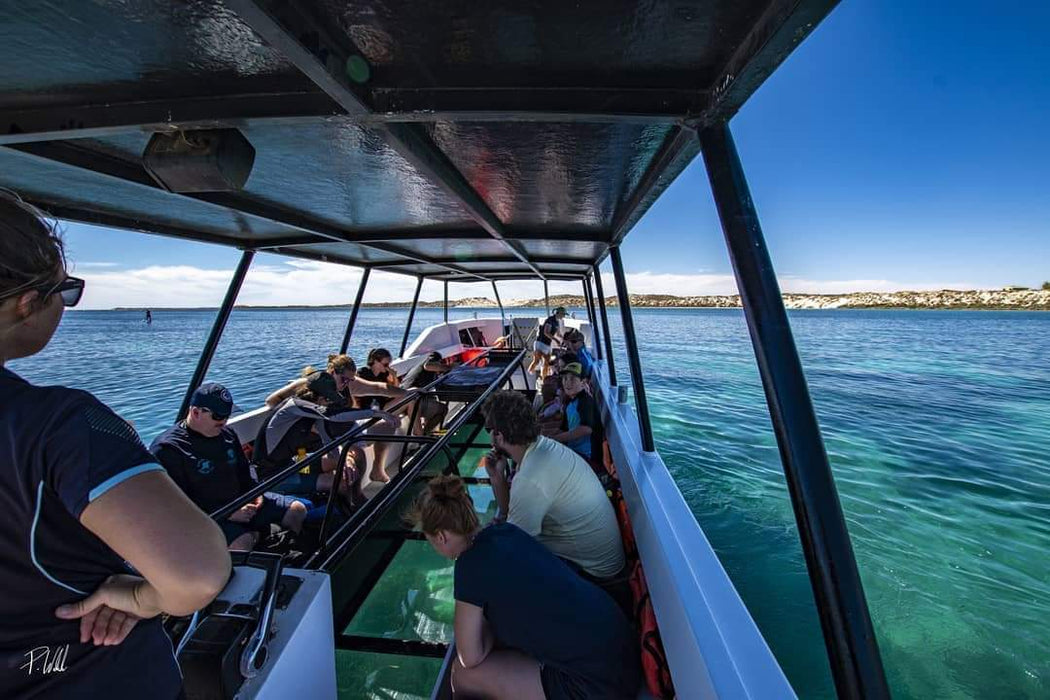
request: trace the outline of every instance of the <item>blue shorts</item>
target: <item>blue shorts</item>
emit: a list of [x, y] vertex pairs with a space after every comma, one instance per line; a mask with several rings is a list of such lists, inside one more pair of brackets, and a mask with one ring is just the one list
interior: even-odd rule
[[[317, 492], [317, 482], [319, 474], [315, 473], [309, 474], [303, 474], [295, 472], [281, 482], [272, 487], [276, 493], [269, 493], [265, 495], [274, 496], [280, 494], [303, 495], [311, 495]], [[292, 499], [295, 500], [305, 500], [303, 499]]]
[[274, 524], [280, 525], [282, 521], [294, 501], [301, 501], [308, 510], [313, 504], [308, 500], [275, 493], [268, 492], [263, 495], [262, 504], [252, 519], [246, 523], [235, 522], [228, 519], [218, 523], [224, 534], [228, 545], [242, 535], [249, 532], [258, 532], [263, 535], [269, 534], [270, 526]]

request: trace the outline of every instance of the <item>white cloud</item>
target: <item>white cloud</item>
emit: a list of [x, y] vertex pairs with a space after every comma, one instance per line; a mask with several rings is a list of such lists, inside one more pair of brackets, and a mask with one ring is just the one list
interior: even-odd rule
[[72, 266], [74, 270], [81, 268], [109, 268], [118, 267], [119, 264], [115, 262], [77, 262]]
[[[220, 304], [232, 274], [230, 269], [206, 269], [188, 265], [154, 266], [125, 270], [109, 270], [109, 263], [79, 263], [87, 283], [82, 308], [101, 309], [117, 307], [214, 307]], [[291, 260], [252, 265], [238, 300], [239, 305], [350, 304], [355, 297], [361, 274], [358, 268], [301, 260]], [[716, 295], [737, 293], [733, 275], [707, 273], [685, 274], [645, 272], [628, 274], [628, 288], [632, 294]], [[885, 280], [812, 280], [796, 277], [785, 277], [780, 280], [783, 291], [831, 294], [858, 291], [920, 290], [948, 288], [973, 289], [974, 285], [955, 283], [908, 283]], [[378, 271], [372, 274], [364, 301], [411, 301], [417, 281], [413, 277]], [[498, 283], [503, 302], [543, 297], [542, 283], [535, 281], [509, 281]], [[493, 297], [489, 283], [450, 284], [450, 299], [472, 296]], [[575, 282], [550, 282], [550, 294], [579, 294], [582, 286]], [[421, 300], [440, 300], [442, 284], [430, 282], [424, 284]], [[616, 293], [612, 274], [602, 274], [607, 295]]]

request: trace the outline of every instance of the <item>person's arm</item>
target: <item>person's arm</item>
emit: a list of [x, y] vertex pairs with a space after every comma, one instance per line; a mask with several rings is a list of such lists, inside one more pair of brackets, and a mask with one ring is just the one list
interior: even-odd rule
[[490, 453], [484, 460], [484, 466], [489, 477], [490, 483], [497, 506], [496, 520], [504, 520], [508, 517], [510, 504], [510, 487], [505, 475], [507, 463], [504, 458], [494, 459]]
[[394, 398], [399, 398], [405, 395], [407, 391], [398, 387], [391, 386], [384, 382], [378, 382], [361, 379], [360, 377], [353, 377], [349, 382], [348, 386], [352, 396], [382, 396]]
[[62, 426], [45, 433], [46, 481], [68, 512], [136, 570], [137, 576], [122, 574], [111, 576], [86, 598], [58, 608], [54, 614], [63, 619], [80, 620], [82, 642], [92, 638], [96, 644], [119, 644], [138, 620], [165, 612], [184, 616], [204, 606], [218, 594], [229, 577], [230, 565], [225, 539], [218, 526], [196, 507], [143, 445], [130, 425], [92, 397], [85, 395], [54, 414], [54, 426]]
[[457, 654], [460, 662], [465, 668], [472, 668], [481, 664], [493, 649], [494, 639], [481, 607], [461, 601], [455, 600], [454, 633]]
[[549, 436], [554, 440], [563, 444], [577, 440], [581, 438], [590, 436], [593, 431], [591, 427], [582, 424], [571, 430], [559, 432]]
[[80, 517], [81, 523], [136, 569], [143, 576], [133, 592], [133, 605], [124, 610], [140, 617], [151, 617], [161, 612], [179, 616], [190, 614], [210, 603], [225, 585], [229, 577], [231, 565], [224, 536], [216, 524], [189, 500], [163, 471], [151, 471], [136, 475], [111, 488], [87, 505]]
[[271, 408], [275, 407], [294, 395], [303, 387], [308, 383], [306, 377], [294, 380], [285, 386], [270, 394], [265, 400], [265, 404]]

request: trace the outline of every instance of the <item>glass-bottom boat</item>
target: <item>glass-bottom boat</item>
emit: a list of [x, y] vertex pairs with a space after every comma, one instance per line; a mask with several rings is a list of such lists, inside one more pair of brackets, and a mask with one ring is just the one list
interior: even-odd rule
[[[593, 383], [675, 691], [682, 698], [784, 698], [794, 693], [655, 449], [620, 249], [624, 238], [672, 180], [702, 152], [735, 272], [790, 490], [837, 691], [842, 697], [889, 697], [883, 669], [839, 502], [772, 266], [728, 125], [730, 117], [835, 6], [834, 0], [696, 0], [670, 3], [360, 2], [271, 0], [28, 3], [0, 0], [4, 40], [0, 45], [0, 184], [59, 218], [241, 248], [244, 252], [185, 395], [207, 378], [213, 354], [255, 254], [271, 253], [365, 269], [341, 346], [346, 351], [370, 271], [400, 272], [418, 279], [413, 310], [424, 278], [441, 282], [452, 283], [497, 283], [525, 279], [582, 283], [588, 318], [578, 323], [597, 359]], [[172, 623], [190, 697], [445, 697], [452, 644], [449, 566], [400, 521], [400, 513], [431, 475], [453, 471], [467, 479], [479, 510], [491, 516], [492, 494], [475, 464], [488, 442], [477, 412], [486, 395], [503, 387], [534, 393], [534, 380], [523, 368], [536, 319], [501, 316], [429, 327], [409, 345], [407, 329], [395, 367], [402, 373], [434, 349], [446, 358], [472, 356], [475, 381], [427, 388], [452, 404], [443, 435], [397, 442], [391, 483], [369, 486], [367, 502], [350, 512], [331, 506], [312, 547], [289, 561], [263, 553], [243, 557], [231, 585], [206, 612]], [[600, 265], [610, 260], [626, 346], [630, 391], [615, 367]], [[256, 409], [231, 422], [245, 442], [253, 441], [266, 409]], [[214, 515], [217, 519], [302, 466], [289, 466]], [[311, 462], [355, 439], [348, 433], [306, 459]], [[485, 340], [510, 334], [510, 348], [490, 349]]]

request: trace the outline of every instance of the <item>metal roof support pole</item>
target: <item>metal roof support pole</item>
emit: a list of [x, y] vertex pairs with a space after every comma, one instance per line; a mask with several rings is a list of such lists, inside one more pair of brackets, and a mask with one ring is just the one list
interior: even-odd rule
[[587, 310], [588, 318], [592, 331], [592, 346], [595, 350], [596, 354], [596, 359], [601, 360], [603, 356], [596, 320], [593, 296], [592, 296], [589, 277], [585, 277], [581, 281], [584, 293], [584, 300]]
[[501, 315], [501, 320], [503, 328], [505, 329], [506, 325], [505, 313], [498, 290], [496, 281], [492, 280], [492, 286], [496, 301], [499, 307]]
[[447, 279], [444, 283], [444, 303], [443, 307], [444, 315], [444, 323], [447, 324], [448, 322], [449, 301], [448, 292], [448, 282]]
[[617, 382], [614, 358], [612, 349], [611, 338], [611, 333], [605, 301], [603, 286], [599, 267], [596, 263], [593, 267], [593, 274], [598, 297], [596, 303], [600, 311], [602, 322], [602, 332], [606, 351], [605, 355], [609, 370], [609, 378], [610, 386], [617, 387]]
[[242, 253], [241, 258], [232, 278], [205, 345], [203, 349], [179, 410], [176, 421], [182, 420], [188, 413], [193, 393], [204, 380], [242, 285], [255, 254], [253, 250], [247, 250]]
[[733, 267], [767, 400], [820, 619], [839, 698], [890, 698], [887, 682], [846, 525], [819, 428], [769, 253], [729, 127], [724, 124], [705, 128], [698, 136]]
[[403, 357], [408, 341], [422, 286], [424, 280], [423, 276], [419, 276], [417, 285], [410, 310], [400, 350], [399, 357]]
[[346, 354], [360, 308], [365, 290], [370, 276], [371, 267], [364, 267], [358, 289], [348, 322], [340, 348], [340, 354]]
[[612, 246], [610, 251], [626, 344], [627, 353], [642, 441], [642, 447], [645, 452], [655, 452], [655, 446], [636, 337], [629, 297], [619, 246]]
[[544, 294], [546, 310], [546, 314], [549, 318], [551, 312], [550, 307], [549, 294], [548, 283], [546, 279], [544, 279]]

